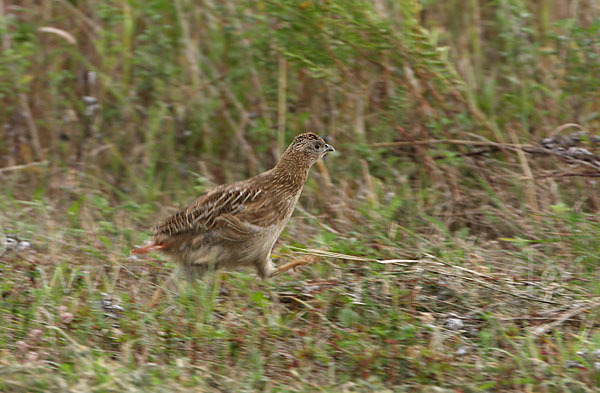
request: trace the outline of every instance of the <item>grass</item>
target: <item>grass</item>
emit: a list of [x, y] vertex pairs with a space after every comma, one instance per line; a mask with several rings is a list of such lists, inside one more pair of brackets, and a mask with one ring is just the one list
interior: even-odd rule
[[[597, 156], [594, 130], [598, 129], [598, 9], [590, 2], [504, 0], [491, 2], [470, 1], [465, 10], [461, 1], [305, 1], [213, 2], [48, 1], [13, 4], [0, 1], [0, 122], [0, 224], [9, 248], [0, 257], [0, 390], [10, 392], [85, 391], [251, 391], [592, 392], [600, 385], [599, 282], [600, 229], [596, 178], [600, 169], [590, 157], [542, 148], [540, 140], [551, 136], [567, 147], [571, 142]], [[310, 257], [315, 263], [294, 273], [263, 282], [250, 271], [218, 272], [202, 282], [169, 293], [153, 308], [147, 306], [174, 266], [158, 255], [132, 259], [128, 250], [148, 239], [150, 225], [216, 184], [242, 179], [272, 166], [283, 143], [305, 128], [328, 135], [337, 152], [313, 168], [300, 205], [274, 251], [277, 263]], [[588, 131], [575, 142], [571, 132]]]
[[[337, 235], [314, 225], [298, 214], [275, 251], [279, 259], [313, 257], [317, 263], [298, 273], [263, 282], [250, 272], [219, 272], [199, 285], [184, 287], [178, 295], [169, 293], [154, 309], [145, 306], [173, 266], [162, 258], [135, 259], [128, 256], [129, 245], [140, 241], [148, 235], [131, 230], [146, 212], [133, 202], [110, 206], [97, 196], [59, 215], [49, 201], [3, 200], [3, 211], [17, 212], [10, 222], [20, 224], [7, 236], [19, 236], [33, 245], [6, 251], [0, 265], [2, 280], [2, 389], [6, 391], [50, 391], [84, 386], [88, 391], [139, 390], [169, 390], [230, 391], [255, 390], [282, 391], [361, 391], [387, 389], [415, 390], [425, 385], [451, 386], [463, 391], [520, 390], [529, 385], [548, 391], [592, 391], [598, 380], [597, 361], [600, 339], [595, 327], [599, 315], [596, 272], [599, 227], [583, 216], [558, 205], [556, 213], [540, 218], [538, 238], [506, 238], [489, 241], [443, 229], [443, 223], [433, 219], [427, 238], [400, 227], [393, 231], [380, 228], [379, 218], [367, 218], [355, 231]], [[401, 257], [401, 262], [380, 264], [375, 261]], [[452, 319], [460, 320], [458, 327], [452, 327]]]

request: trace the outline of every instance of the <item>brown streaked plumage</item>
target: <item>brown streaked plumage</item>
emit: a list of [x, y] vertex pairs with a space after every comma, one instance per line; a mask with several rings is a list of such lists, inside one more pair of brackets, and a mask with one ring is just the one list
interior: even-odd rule
[[272, 248], [291, 216], [307, 178], [309, 170], [314, 163], [334, 148], [313, 132], [297, 135], [275, 167], [250, 179], [226, 185], [222, 185], [204, 194], [191, 205], [163, 221], [153, 228], [154, 234], [150, 245], [132, 250], [135, 255], [153, 251], [160, 251], [173, 257], [188, 279], [200, 278], [210, 267], [218, 268], [227, 267], [254, 266], [261, 277], [266, 278], [279, 274], [297, 265], [288, 264], [275, 269], [270, 258]]

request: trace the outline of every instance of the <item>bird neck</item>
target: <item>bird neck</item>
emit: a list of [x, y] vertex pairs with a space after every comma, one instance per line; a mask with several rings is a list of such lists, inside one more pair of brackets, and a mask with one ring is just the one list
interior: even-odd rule
[[292, 190], [297, 191], [302, 189], [307, 178], [310, 169], [313, 164], [298, 152], [292, 152], [288, 150], [283, 154], [278, 163], [273, 170], [273, 174], [276, 182], [284, 184]]

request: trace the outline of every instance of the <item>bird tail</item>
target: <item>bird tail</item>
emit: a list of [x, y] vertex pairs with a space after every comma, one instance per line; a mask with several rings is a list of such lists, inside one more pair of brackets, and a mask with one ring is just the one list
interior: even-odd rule
[[168, 244], [151, 244], [141, 247], [132, 249], [130, 253], [135, 255], [148, 253], [151, 252], [160, 250], [168, 247]]

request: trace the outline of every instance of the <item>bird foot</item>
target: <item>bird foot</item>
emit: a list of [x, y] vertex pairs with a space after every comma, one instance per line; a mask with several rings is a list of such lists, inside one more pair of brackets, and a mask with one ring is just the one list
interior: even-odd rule
[[176, 294], [178, 289], [181, 290], [181, 287], [177, 288], [181, 283], [177, 277], [177, 273], [173, 273], [167, 278], [162, 283], [162, 285], [156, 285], [156, 289], [153, 294], [149, 302], [145, 306], [146, 310], [151, 310], [155, 307], [162, 301], [164, 301], [164, 297], [170, 294]]
[[146, 309], [149, 310], [153, 309], [160, 301], [164, 293], [163, 289], [161, 287], [157, 287], [150, 301], [146, 306]]
[[295, 271], [300, 266], [311, 264], [316, 262], [315, 258], [310, 257], [308, 258], [299, 258], [276, 268], [268, 277], [275, 277], [279, 275], [292, 269]]

